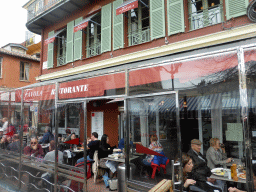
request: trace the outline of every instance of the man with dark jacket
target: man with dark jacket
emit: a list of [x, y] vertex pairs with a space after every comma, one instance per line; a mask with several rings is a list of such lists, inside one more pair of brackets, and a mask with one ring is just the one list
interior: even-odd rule
[[197, 139], [193, 139], [192, 141], [191, 139], [191, 148], [188, 152], [187, 154], [190, 156], [193, 162], [193, 165], [192, 174], [194, 178], [193, 178], [196, 182], [199, 187], [207, 191], [208, 192], [216, 190], [222, 191], [217, 187], [212, 184], [215, 182], [215, 179], [210, 178], [211, 174], [211, 170], [210, 169], [207, 165], [207, 159], [200, 153], [201, 147], [201, 141]]
[[53, 135], [50, 131], [50, 127], [47, 126], [45, 129], [45, 135], [44, 133], [43, 137], [39, 142], [39, 144], [46, 144], [50, 143], [51, 140], [54, 140], [54, 136]]

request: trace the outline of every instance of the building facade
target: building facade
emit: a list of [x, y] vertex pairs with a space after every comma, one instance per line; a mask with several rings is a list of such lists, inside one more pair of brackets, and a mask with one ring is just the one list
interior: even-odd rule
[[[240, 160], [246, 167], [246, 180], [237, 186], [247, 191], [253, 191], [252, 165], [256, 159], [254, 150], [255, 122], [255, 94], [254, 79], [256, 31], [256, 25], [248, 19], [247, 9], [251, 1], [247, 0], [232, 1], [228, 0], [172, 0], [160, 1], [156, 0], [126, 1], [119, 0], [111, 1], [49, 0], [50, 1], [32, 0], [23, 6], [28, 10], [27, 28], [31, 31], [42, 35], [41, 54], [41, 74], [37, 79], [39, 83], [16, 90], [14, 94], [17, 103], [30, 103], [30, 107], [37, 106], [39, 114], [37, 123], [46, 123], [51, 124], [56, 133], [65, 134], [65, 129], [70, 128], [84, 141], [93, 131], [97, 131], [99, 135], [108, 134], [111, 145], [117, 145], [119, 140], [125, 137], [126, 141], [141, 142], [143, 146], [149, 146], [151, 135], [157, 135], [167, 157], [174, 161], [190, 148], [190, 141], [196, 137], [203, 142], [201, 152], [205, 154], [210, 145], [208, 141], [212, 138], [219, 138], [220, 142], [225, 144], [228, 156]], [[127, 190], [139, 190], [148, 191], [148, 186], [139, 178], [130, 178], [127, 171]], [[167, 174], [174, 175], [174, 169], [181, 169], [181, 164], [173, 168], [174, 164], [170, 163], [166, 168]], [[129, 147], [127, 144], [126, 159], [126, 168], [129, 168]], [[181, 185], [177, 180], [175, 186], [178, 190]], [[86, 188], [86, 176], [82, 185]]]

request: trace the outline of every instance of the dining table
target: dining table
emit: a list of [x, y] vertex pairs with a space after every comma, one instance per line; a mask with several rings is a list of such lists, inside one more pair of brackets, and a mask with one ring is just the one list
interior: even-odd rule
[[[124, 156], [122, 157], [116, 158], [109, 156], [110, 157], [106, 157], [102, 159], [118, 162], [121, 163], [125, 163], [125, 157]], [[138, 156], [136, 156], [132, 155], [134, 156], [129, 156], [129, 161], [132, 161], [140, 157]]]
[[[231, 182], [242, 183], [246, 183], [246, 179], [241, 179], [243, 178], [239, 177], [240, 174], [244, 174], [242, 172], [238, 172], [237, 174], [238, 176], [238, 180], [236, 181], [231, 178], [227, 177], [229, 176], [223, 175], [219, 175], [215, 173], [212, 173], [212, 176], [211, 174], [210, 178], [218, 180], [226, 181]], [[224, 168], [227, 170], [229, 170], [231, 173], [231, 170], [227, 168], [228, 169]], [[222, 169], [221, 167], [220, 169]], [[211, 171], [213, 172], [213, 170]]]

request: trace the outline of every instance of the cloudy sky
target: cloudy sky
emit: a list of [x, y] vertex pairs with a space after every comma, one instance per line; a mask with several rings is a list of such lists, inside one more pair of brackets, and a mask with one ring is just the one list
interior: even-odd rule
[[9, 43], [21, 43], [25, 41], [25, 32], [27, 29], [25, 25], [27, 20], [27, 10], [21, 7], [26, 4], [29, 0], [0, 0], [0, 22], [1, 26], [0, 35], [0, 47], [1, 47]]

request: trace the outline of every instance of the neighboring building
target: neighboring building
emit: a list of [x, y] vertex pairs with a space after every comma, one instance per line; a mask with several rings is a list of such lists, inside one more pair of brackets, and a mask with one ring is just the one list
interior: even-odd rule
[[[182, 150], [186, 152], [189, 148], [191, 139], [198, 138], [203, 142], [202, 152], [207, 152], [210, 137], [216, 137], [227, 146], [228, 156], [239, 158], [246, 157], [247, 174], [252, 173], [251, 164], [252, 154], [251, 143], [244, 145], [244, 140], [249, 143], [252, 139], [250, 130], [256, 131], [255, 122], [256, 114], [255, 93], [256, 87], [254, 83], [256, 62], [255, 45], [256, 24], [248, 19], [247, 10], [250, 0], [116, 0], [93, 1], [85, 0], [31, 0], [22, 7], [28, 10], [28, 20], [26, 26], [31, 32], [42, 35], [41, 54], [41, 73], [37, 80], [42, 82], [32, 86], [24, 88], [24, 101], [38, 101], [43, 110], [48, 111], [46, 119], [41, 112], [40, 123], [50, 123], [55, 127], [59, 127], [62, 134], [68, 126], [84, 139], [84, 129], [89, 136], [92, 131], [97, 130], [101, 136], [104, 132], [110, 136], [110, 145], [117, 145], [119, 139], [123, 137], [126, 131], [132, 131], [132, 140], [140, 142], [145, 146], [150, 145], [150, 136], [156, 134], [163, 146], [167, 157], [173, 161]], [[59, 125], [54, 125], [54, 114], [55, 110], [54, 100], [60, 109], [59, 116]], [[247, 188], [250, 192], [252, 188], [252, 178], [247, 177]], [[167, 174], [172, 170], [167, 166]], [[58, 83], [58, 91], [54, 89]], [[140, 94], [150, 94], [144, 96]]]
[[40, 59], [37, 58], [26, 54], [27, 48], [23, 46], [18, 44], [13, 44], [11, 43], [7, 45], [0, 48], [0, 76], [1, 76], [0, 80], [0, 84], [2, 91], [5, 90], [9, 90], [14, 89], [19, 87], [23, 87], [28, 85], [36, 83], [36, 77], [38, 77], [40, 73]]

